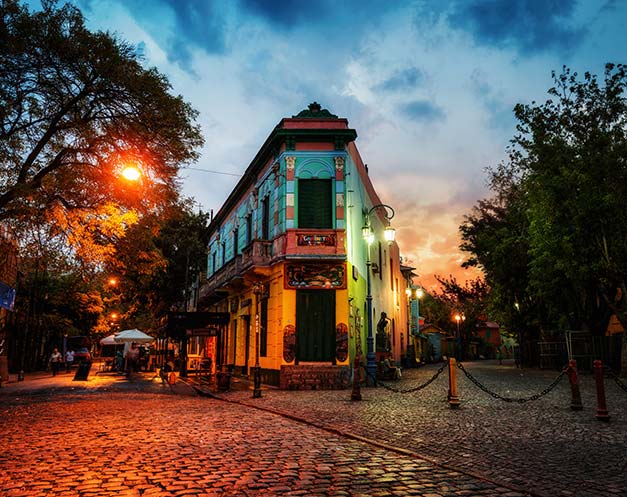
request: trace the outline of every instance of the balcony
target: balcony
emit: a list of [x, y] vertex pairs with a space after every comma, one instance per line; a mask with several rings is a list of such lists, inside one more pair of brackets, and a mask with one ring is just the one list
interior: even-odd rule
[[254, 240], [242, 250], [240, 272], [242, 275], [252, 267], [265, 267], [269, 266], [273, 256], [273, 242], [266, 240]]
[[272, 258], [272, 242], [265, 240], [253, 240], [249, 245], [245, 247], [239, 255], [227, 262], [204, 282], [201, 287], [200, 296], [204, 297], [218, 290], [226, 287], [242, 280], [245, 274], [255, 270], [256, 268], [269, 266]]

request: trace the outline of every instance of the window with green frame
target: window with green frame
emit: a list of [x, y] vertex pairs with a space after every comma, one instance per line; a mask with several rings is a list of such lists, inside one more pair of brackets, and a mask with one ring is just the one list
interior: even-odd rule
[[329, 229], [333, 227], [332, 181], [328, 179], [299, 179], [298, 184], [298, 228], [316, 228]]

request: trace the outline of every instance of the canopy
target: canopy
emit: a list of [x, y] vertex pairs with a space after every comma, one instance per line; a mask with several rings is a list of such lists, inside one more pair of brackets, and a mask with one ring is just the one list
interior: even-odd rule
[[115, 345], [117, 344], [115, 341], [116, 334], [113, 334], [103, 338], [100, 340], [100, 344], [104, 346], [107, 345]]
[[122, 331], [116, 335], [114, 339], [115, 343], [131, 343], [133, 342], [141, 344], [142, 343], [150, 343], [154, 341], [154, 338], [137, 329], [131, 329]]

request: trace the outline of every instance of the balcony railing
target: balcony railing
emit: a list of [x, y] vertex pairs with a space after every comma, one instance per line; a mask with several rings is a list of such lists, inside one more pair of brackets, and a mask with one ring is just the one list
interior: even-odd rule
[[272, 257], [272, 242], [265, 240], [253, 240], [250, 244], [243, 249], [241, 254], [227, 262], [212, 275], [210, 275], [202, 286], [201, 294], [205, 295], [224, 286], [234, 279], [243, 277], [247, 272], [256, 267], [264, 267], [270, 264]]

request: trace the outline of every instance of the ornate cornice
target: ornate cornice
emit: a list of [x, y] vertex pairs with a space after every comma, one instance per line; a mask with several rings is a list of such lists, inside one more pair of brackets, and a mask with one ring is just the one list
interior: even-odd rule
[[326, 118], [337, 119], [338, 116], [330, 113], [327, 109], [322, 109], [320, 104], [314, 102], [308, 105], [308, 109], [303, 110], [292, 118]]

